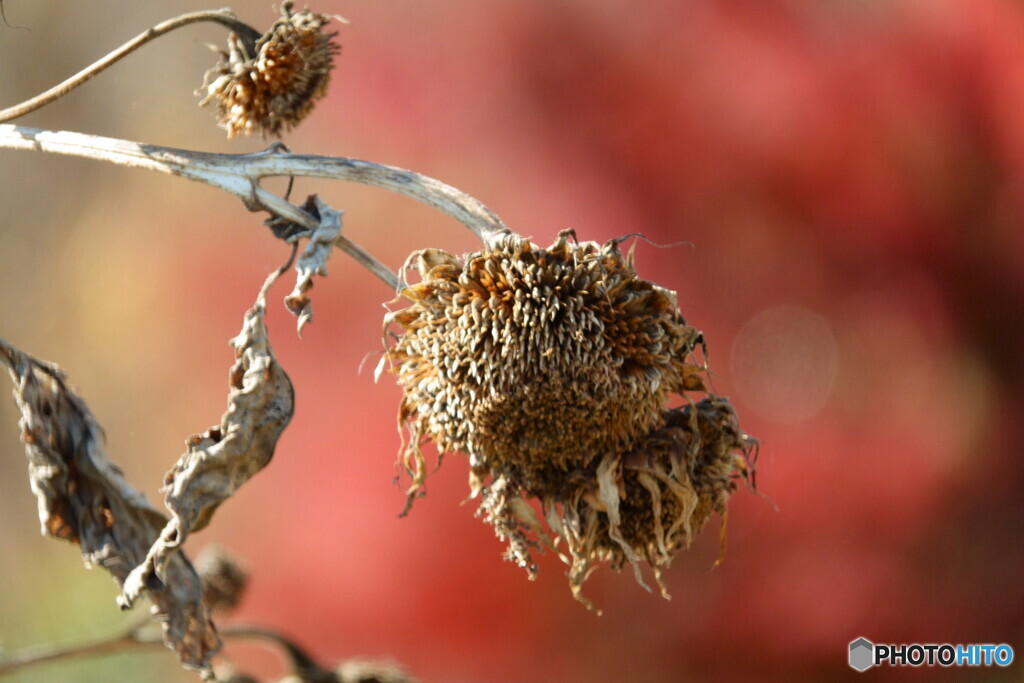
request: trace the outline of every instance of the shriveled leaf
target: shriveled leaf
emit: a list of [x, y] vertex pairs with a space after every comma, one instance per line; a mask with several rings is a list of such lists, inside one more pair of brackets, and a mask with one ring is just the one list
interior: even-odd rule
[[342, 213], [331, 208], [316, 195], [310, 195], [303, 208], [319, 218], [320, 226], [313, 232], [295, 265], [297, 276], [295, 288], [285, 299], [286, 307], [298, 317], [297, 327], [300, 334], [303, 328], [312, 318], [311, 300], [307, 293], [313, 286], [314, 275], [327, 276], [327, 263], [334, 250], [336, 240], [341, 234], [341, 221]]
[[[0, 365], [6, 367], [15, 386], [14, 397], [22, 416], [20, 422], [29, 468], [31, 488], [37, 497], [42, 533], [77, 543], [87, 566], [98, 565], [109, 571], [122, 587], [133, 567], [145, 560], [148, 549], [158, 538], [168, 519], [149, 504], [145, 497], [126, 481], [121, 470], [106, 457], [103, 433], [85, 403], [69, 388], [59, 367], [36, 360], [0, 339]], [[162, 624], [165, 643], [177, 653], [183, 665], [211, 674], [210, 657], [220, 649], [220, 641], [203, 600], [200, 579], [185, 555], [179, 553], [164, 566], [163, 581], [145, 586], [154, 605], [153, 616]]]
[[294, 408], [294, 395], [291, 382], [273, 355], [264, 321], [267, 291], [279, 274], [269, 276], [258, 296], [255, 305], [246, 312], [241, 333], [231, 341], [237, 359], [229, 373], [228, 407], [219, 424], [200, 435], [193, 435], [186, 442], [188, 448], [165, 478], [166, 504], [172, 516], [142, 562], [138, 564], [124, 584], [123, 601], [129, 606], [153, 579], [166, 580], [165, 571], [190, 532], [200, 530], [209, 523], [217, 507], [271, 461], [278, 438], [291, 419]]

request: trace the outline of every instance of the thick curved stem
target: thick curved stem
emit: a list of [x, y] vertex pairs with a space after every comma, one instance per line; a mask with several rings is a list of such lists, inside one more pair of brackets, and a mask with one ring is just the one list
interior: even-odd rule
[[239, 34], [245, 41], [254, 43], [260, 37], [260, 33], [240, 20], [227, 10], [211, 10], [185, 14], [161, 23], [147, 30], [56, 86], [26, 101], [0, 111], [0, 122], [12, 120], [36, 110], [60, 98], [147, 43], [171, 31], [190, 24], [207, 21], [222, 24]]
[[[488, 246], [492, 246], [510, 232], [495, 213], [474, 197], [437, 180], [408, 170], [376, 163], [339, 157], [291, 154], [277, 144], [260, 153], [241, 155], [204, 153], [69, 132], [55, 132], [11, 125], [0, 125], [0, 148], [33, 150], [93, 159], [175, 175], [208, 184], [238, 196], [251, 210], [266, 210], [313, 230], [320, 224], [313, 216], [258, 185], [260, 178], [275, 176], [308, 176], [362, 183], [402, 194], [433, 207], [454, 218], [473, 232]], [[337, 245], [394, 287], [398, 286], [398, 279], [364, 251], [342, 237]]]
[[235, 157], [248, 176], [259, 178], [277, 176], [307, 176], [356, 182], [387, 190], [410, 197], [443, 212], [461, 223], [473, 232], [486, 244], [490, 245], [510, 231], [495, 213], [480, 201], [464, 192], [433, 178], [400, 168], [373, 162], [339, 157], [284, 153], [279, 146], [273, 145], [263, 152]]

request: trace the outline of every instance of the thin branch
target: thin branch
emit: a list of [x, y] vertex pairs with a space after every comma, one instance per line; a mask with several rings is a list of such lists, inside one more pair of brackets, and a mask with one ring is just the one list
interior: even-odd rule
[[[99, 639], [78, 645], [45, 647], [22, 650], [0, 660], [0, 678], [31, 666], [69, 659], [100, 656], [137, 650], [158, 650], [152, 646], [163, 646], [160, 635], [144, 628], [145, 623], [136, 623], [128, 628]], [[283, 634], [265, 628], [249, 626], [227, 626], [219, 632], [226, 639], [257, 639], [274, 643], [284, 650], [294, 671], [302, 675], [306, 681], [336, 680], [332, 673], [321, 665], [305, 650]]]
[[[435, 179], [397, 167], [341, 157], [293, 154], [276, 144], [261, 152], [243, 155], [205, 153], [70, 132], [47, 131], [2, 123], [0, 127], [0, 148], [32, 150], [81, 157], [170, 174], [205, 183], [239, 197], [252, 210], [266, 210], [313, 231], [320, 224], [314, 217], [280, 197], [260, 187], [258, 183], [263, 177], [284, 176], [315, 177], [361, 183], [405, 195], [439, 210], [457, 220], [473, 232], [490, 247], [509, 231], [495, 213], [474, 197]], [[398, 278], [388, 269], [346, 238], [340, 237], [337, 245], [396, 290], [399, 285]]]
[[164, 645], [159, 634], [143, 632], [138, 623], [129, 628], [100, 639], [79, 645], [36, 648], [20, 651], [0, 660], [0, 677], [34, 665], [74, 658], [99, 656], [139, 649], [150, 648], [154, 645]]
[[245, 40], [254, 44], [261, 34], [237, 18], [229, 11], [225, 9], [203, 11], [188, 13], [161, 23], [145, 31], [123, 45], [64, 81], [34, 98], [0, 111], [0, 122], [12, 120], [36, 110], [60, 98], [149, 42], [169, 32], [190, 24], [207, 21], [221, 24], [233, 30]]
[[282, 634], [265, 628], [246, 626], [229, 626], [221, 630], [222, 635], [228, 639], [241, 638], [266, 640], [274, 643], [284, 649], [290, 659], [293, 670], [301, 675], [303, 681], [317, 682], [322, 681], [336, 681], [337, 677], [330, 671], [321, 666], [311, 655], [291, 640]]

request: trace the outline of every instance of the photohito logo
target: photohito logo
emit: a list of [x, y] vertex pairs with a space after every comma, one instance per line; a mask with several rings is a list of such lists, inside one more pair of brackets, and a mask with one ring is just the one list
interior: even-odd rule
[[873, 666], [884, 664], [891, 666], [986, 666], [1008, 667], [1014, 660], [1013, 648], [1006, 644], [875, 644], [862, 636], [849, 643], [849, 666], [862, 673]]

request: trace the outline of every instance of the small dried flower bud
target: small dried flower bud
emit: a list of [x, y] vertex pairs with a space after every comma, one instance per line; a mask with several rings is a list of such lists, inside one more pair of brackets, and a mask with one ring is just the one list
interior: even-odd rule
[[202, 99], [200, 105], [215, 104], [218, 112], [219, 124], [226, 129], [229, 137], [239, 134], [271, 136], [294, 127], [312, 111], [315, 102], [326, 94], [334, 57], [341, 49], [333, 40], [337, 33], [326, 34], [321, 30], [331, 17], [306, 10], [295, 12], [291, 1], [287, 0], [281, 4], [281, 16], [271, 29], [254, 43], [233, 33], [229, 36], [227, 52], [222, 51], [219, 63], [205, 74], [203, 86], [196, 92]]
[[[412, 305], [387, 317], [403, 329], [387, 353], [404, 393], [399, 415], [410, 434], [403, 461], [413, 480], [410, 499], [422, 485], [426, 474], [420, 443], [434, 440], [440, 452], [461, 451], [470, 455], [472, 493], [482, 497], [479, 513], [509, 545], [507, 557], [534, 574], [531, 549], [565, 543], [574, 595], [597, 562], [609, 562], [614, 569], [630, 563], [642, 585], [638, 561], [647, 561], [661, 586], [660, 572], [677, 550], [687, 547], [713, 511], [724, 516], [735, 476], [746, 476], [752, 440], [741, 432], [727, 400], [711, 395], [695, 404], [686, 392], [708, 392], [702, 379], [707, 369], [693, 358], [704, 337], [679, 314], [674, 293], [639, 278], [617, 243], [570, 243], [566, 232], [546, 250], [517, 235], [507, 236], [497, 247], [459, 259], [438, 249], [415, 253], [408, 263], [418, 263], [423, 280], [402, 292]], [[672, 411], [664, 408], [669, 392], [687, 398], [689, 405]], [[539, 501], [539, 516], [529, 501]]]
[[204, 601], [211, 611], [229, 612], [235, 609], [242, 600], [248, 581], [248, 572], [238, 561], [217, 545], [205, 547], [195, 560], [195, 566], [202, 583]]

